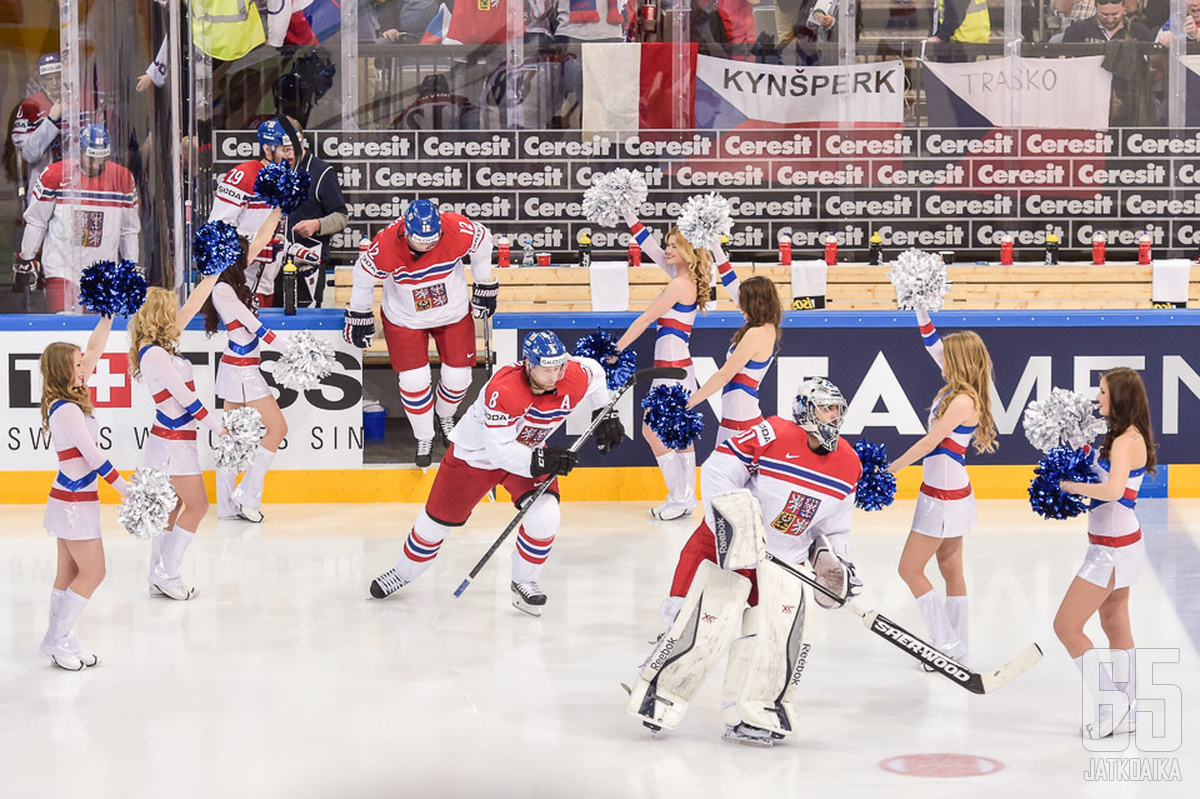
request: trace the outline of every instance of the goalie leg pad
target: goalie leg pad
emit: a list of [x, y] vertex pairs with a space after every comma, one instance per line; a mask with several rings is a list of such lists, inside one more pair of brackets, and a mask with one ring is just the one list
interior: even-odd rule
[[727, 725], [736, 725], [740, 722], [781, 734], [792, 734], [797, 728], [797, 716], [792, 700], [810, 654], [810, 645], [804, 639], [807, 604], [805, 584], [768, 560], [757, 567], [757, 581], [760, 599], [757, 606], [747, 610], [744, 617], [743, 636], [733, 642], [724, 682], [722, 699], [724, 720]]
[[715, 541], [716, 561], [722, 568], [731, 570], [755, 568], [764, 557], [766, 546], [766, 536], [761, 507], [758, 501], [749, 490], [741, 489], [716, 495], [711, 502], [713, 520], [712, 529]]
[[707, 560], [700, 565], [675, 622], [656, 643], [632, 688], [627, 711], [653, 729], [674, 729], [680, 722], [690, 701], [727, 649], [737, 630], [750, 588], [750, 580], [736, 573], [722, 570]]

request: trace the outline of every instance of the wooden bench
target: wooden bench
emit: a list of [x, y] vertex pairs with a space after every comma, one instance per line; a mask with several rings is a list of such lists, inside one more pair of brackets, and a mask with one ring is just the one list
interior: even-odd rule
[[[960, 265], [947, 268], [952, 290], [946, 298], [947, 310], [1069, 310], [1147, 309], [1151, 307], [1151, 267], [1132, 264], [1105, 265], [1064, 264], [1056, 266], [1025, 265], [1005, 266]], [[591, 310], [589, 271], [581, 268], [550, 267], [494, 269], [500, 283], [499, 311], [509, 313], [567, 313]], [[895, 292], [887, 276], [888, 266], [847, 265], [830, 267], [827, 276], [827, 310], [878, 311], [896, 310]], [[655, 266], [630, 268], [630, 311], [644, 310], [667, 282], [665, 274]], [[760, 274], [775, 282], [785, 309], [791, 305], [791, 269], [774, 264], [740, 264], [735, 267], [741, 279]], [[352, 267], [340, 267], [336, 270], [334, 300], [339, 308], [348, 304], [351, 292]], [[381, 332], [364, 355], [368, 363], [386, 362], [386, 344]], [[1200, 277], [1193, 266], [1189, 295], [1190, 302], [1200, 301]], [[716, 310], [735, 310], [727, 295], [719, 288]], [[382, 287], [374, 288], [378, 331], [383, 331], [378, 318]], [[482, 349], [482, 327], [477, 323], [480, 353]]]

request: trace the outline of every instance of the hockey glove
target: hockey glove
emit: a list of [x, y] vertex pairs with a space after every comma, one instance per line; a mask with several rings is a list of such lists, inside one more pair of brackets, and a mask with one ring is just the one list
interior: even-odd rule
[[598, 409], [593, 414], [593, 421], [603, 413], [602, 419], [596, 427], [594, 432], [598, 451], [604, 455], [621, 444], [625, 435], [625, 430], [620, 420], [618, 412], [614, 409], [604, 413], [604, 409]]
[[26, 259], [22, 258], [18, 253], [14, 255], [13, 271], [14, 275], [24, 275], [36, 280], [40, 267], [40, 263], [36, 258]]
[[576, 465], [577, 455], [568, 449], [560, 447], [546, 447], [533, 450], [531, 461], [531, 474], [536, 477], [541, 475], [554, 476], [564, 476], [569, 474]]
[[315, 273], [321, 262], [322, 252], [322, 244], [311, 247], [296, 242], [292, 242], [287, 248], [286, 255], [296, 264], [298, 273], [301, 277], [307, 277]]
[[375, 332], [375, 322], [373, 313], [369, 311], [361, 312], [347, 309], [344, 314], [344, 339], [349, 343], [361, 349], [370, 348]]
[[480, 319], [486, 319], [492, 317], [497, 309], [498, 281], [490, 283], [483, 283], [477, 282], [473, 285], [471, 302], [473, 317]]

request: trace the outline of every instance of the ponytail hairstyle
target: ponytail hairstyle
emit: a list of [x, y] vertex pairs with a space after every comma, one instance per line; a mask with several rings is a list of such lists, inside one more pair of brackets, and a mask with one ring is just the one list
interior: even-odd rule
[[[221, 272], [218, 283], [227, 283], [232, 287], [238, 300], [257, 317], [257, 297], [247, 284], [245, 274], [248, 257], [247, 253], [249, 242], [244, 238], [239, 238], [242, 253], [235, 263]], [[219, 330], [221, 321], [211, 293], [201, 309], [205, 319], [205, 331], [210, 337]]]
[[782, 315], [782, 307], [775, 284], [765, 276], [753, 276], [741, 283], [738, 293], [738, 304], [745, 318], [745, 322], [732, 338], [732, 343], [735, 348], [750, 329], [764, 325], [771, 325], [775, 328], [776, 350], [778, 350]]
[[674, 236], [674, 245], [680, 252], [688, 266], [688, 271], [696, 286], [697, 294], [696, 302], [700, 311], [704, 313], [710, 294], [712, 269], [714, 260], [711, 252], [705, 249], [695, 248], [683, 235], [677, 227], [673, 227], [668, 234], [665, 241], [670, 242]]
[[985, 344], [975, 331], [958, 331], [942, 337], [944, 357], [946, 384], [937, 395], [934, 401], [937, 407], [934, 418], [941, 418], [951, 401], [960, 394], [965, 394], [971, 398], [979, 412], [979, 422], [973, 437], [974, 447], [977, 453], [993, 452], [998, 446], [996, 425], [990, 408], [991, 388], [994, 377], [992, 362]]
[[130, 320], [128, 326], [130, 341], [129, 371], [131, 376], [136, 379], [141, 378], [140, 351], [146, 345], [156, 345], [173, 354], [177, 351], [181, 333], [178, 327], [178, 312], [179, 308], [176, 294], [170, 289], [155, 287], [148, 290], [146, 301]]
[[1156, 451], [1150, 419], [1149, 404], [1144, 384], [1140, 375], [1134, 370], [1127, 367], [1117, 367], [1105, 373], [1102, 378], [1107, 384], [1109, 398], [1108, 431], [1102, 441], [1099, 455], [1100, 459], [1109, 459], [1113, 442], [1132, 426], [1142, 434], [1146, 448], [1146, 471], [1152, 474], [1156, 471]]
[[64, 342], [54, 342], [47, 346], [40, 358], [40, 370], [43, 382], [41, 407], [42, 429], [48, 428], [50, 408], [60, 400], [77, 404], [85, 415], [91, 415], [93, 408], [90, 394], [85, 381], [80, 385], [75, 385], [75, 360], [81, 351], [78, 346]]

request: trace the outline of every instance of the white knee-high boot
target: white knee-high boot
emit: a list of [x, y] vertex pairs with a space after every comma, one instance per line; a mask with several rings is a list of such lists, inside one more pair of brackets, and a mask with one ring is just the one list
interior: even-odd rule
[[[1114, 728], [1125, 723], [1130, 707], [1128, 696], [1114, 685], [1111, 674], [1106, 664], [1100, 661], [1098, 650], [1092, 649], [1073, 660], [1093, 697], [1092, 710], [1085, 719], [1081, 731], [1083, 736], [1092, 739], [1100, 739], [1112, 735]], [[1093, 673], [1097, 673], [1097, 679], [1094, 684], [1089, 677]]]
[[234, 493], [234, 500], [239, 508], [248, 510], [257, 511], [261, 508], [266, 473], [276, 455], [276, 451], [268, 450], [260, 444], [255, 451], [240, 484]]
[[968, 665], [967, 661], [969, 650], [969, 630], [968, 599], [966, 595], [959, 596], [947, 596], [944, 604], [946, 616], [954, 633], [961, 645], [961, 654], [957, 659], [964, 665]]
[[233, 498], [236, 490], [237, 474], [230, 470], [217, 469], [215, 477], [218, 518], [229, 519], [238, 517], [239, 508]]

